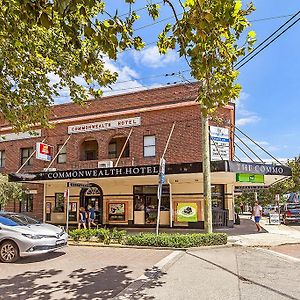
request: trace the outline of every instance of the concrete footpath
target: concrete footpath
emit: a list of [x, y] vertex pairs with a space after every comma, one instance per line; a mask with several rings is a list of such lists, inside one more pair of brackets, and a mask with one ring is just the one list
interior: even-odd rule
[[232, 235], [231, 236], [229, 232], [228, 242], [238, 246], [256, 247], [271, 247], [280, 245], [291, 244], [300, 244], [300, 231], [288, 226], [282, 224], [280, 225], [273, 225], [269, 224], [267, 219], [263, 218], [261, 221], [261, 226], [265, 229], [261, 232], [256, 232], [255, 225], [253, 221], [249, 219], [249, 216], [241, 216], [241, 225], [236, 225], [236, 227], [241, 226], [247, 226], [253, 228], [252, 234], [248, 234]]

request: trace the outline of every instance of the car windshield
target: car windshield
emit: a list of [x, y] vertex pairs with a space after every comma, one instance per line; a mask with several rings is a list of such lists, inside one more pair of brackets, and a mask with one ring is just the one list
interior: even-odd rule
[[25, 215], [17, 214], [7, 214], [3, 215], [0, 215], [0, 223], [4, 225], [11, 226], [24, 226], [36, 224], [39, 224], [40, 222], [32, 218]]

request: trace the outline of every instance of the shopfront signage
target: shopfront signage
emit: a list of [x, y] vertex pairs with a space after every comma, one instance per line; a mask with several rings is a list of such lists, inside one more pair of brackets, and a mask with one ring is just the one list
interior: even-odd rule
[[34, 130], [30, 132], [16, 133], [12, 133], [0, 135], [0, 142], [12, 141], [17, 140], [28, 139], [32, 138], [41, 137], [41, 129], [37, 129], [39, 130]]
[[180, 222], [197, 222], [198, 220], [198, 212], [197, 214], [198, 208], [197, 203], [178, 203], [177, 206], [177, 221]]
[[250, 186], [236, 186], [234, 192], [237, 193], [250, 192], [248, 193], [264, 190], [269, 188], [269, 186], [256, 186], [252, 185]]
[[229, 156], [230, 150], [229, 152], [230, 147], [229, 130], [228, 128], [217, 127], [215, 126], [210, 126], [210, 141], [211, 157], [211, 161], [222, 160], [229, 160]]
[[36, 158], [40, 160], [49, 161], [53, 160], [52, 159], [53, 151], [53, 146], [47, 145], [49, 144], [41, 143], [36, 143]]
[[236, 162], [230, 161], [228, 162], [229, 166], [229, 170], [228, 171], [236, 173], [246, 173], [257, 174], [272, 175], [276, 175], [291, 176], [291, 169], [288, 167], [282, 165], [262, 164], [250, 163]]
[[80, 183], [72, 182], [68, 182], [67, 185], [67, 187], [73, 187], [84, 188], [88, 188], [92, 186], [93, 185], [86, 183], [88, 184]]
[[130, 118], [114, 120], [92, 123], [81, 124], [70, 126], [68, 126], [68, 132], [69, 134], [73, 134], [80, 133], [97, 131], [113, 129], [131, 127], [140, 126], [141, 124], [141, 117], [133, 117], [135, 118]]
[[264, 175], [262, 174], [253, 174], [237, 173], [236, 176], [236, 182], [245, 182], [260, 183], [264, 183]]

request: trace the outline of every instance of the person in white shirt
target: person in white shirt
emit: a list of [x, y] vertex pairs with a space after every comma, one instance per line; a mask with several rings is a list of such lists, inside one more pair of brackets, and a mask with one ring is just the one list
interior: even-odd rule
[[255, 202], [255, 206], [254, 204], [252, 215], [254, 216], [255, 222], [257, 229], [258, 233], [259, 232], [263, 229], [262, 228], [259, 223], [262, 216], [262, 207], [257, 203], [259, 202]]

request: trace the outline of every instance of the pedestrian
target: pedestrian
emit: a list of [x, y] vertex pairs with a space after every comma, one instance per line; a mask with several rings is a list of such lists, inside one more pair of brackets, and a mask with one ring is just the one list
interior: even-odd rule
[[253, 215], [255, 220], [255, 224], [257, 228], [258, 233], [259, 232], [263, 229], [262, 228], [259, 223], [262, 216], [262, 207], [257, 203], [259, 202], [255, 202], [255, 206], [254, 204], [252, 215]]
[[88, 215], [88, 229], [92, 228], [91, 227], [91, 225], [96, 226], [94, 227], [98, 226], [95, 224], [95, 212], [94, 208], [90, 205], [89, 204], [87, 208], [89, 209], [87, 211]]
[[80, 207], [79, 214], [78, 230], [79, 229], [81, 229], [81, 225], [84, 229], [86, 229], [86, 225], [87, 215], [86, 211], [84, 207]]
[[240, 211], [242, 215], [244, 212], [244, 205], [241, 201], [240, 206]]

